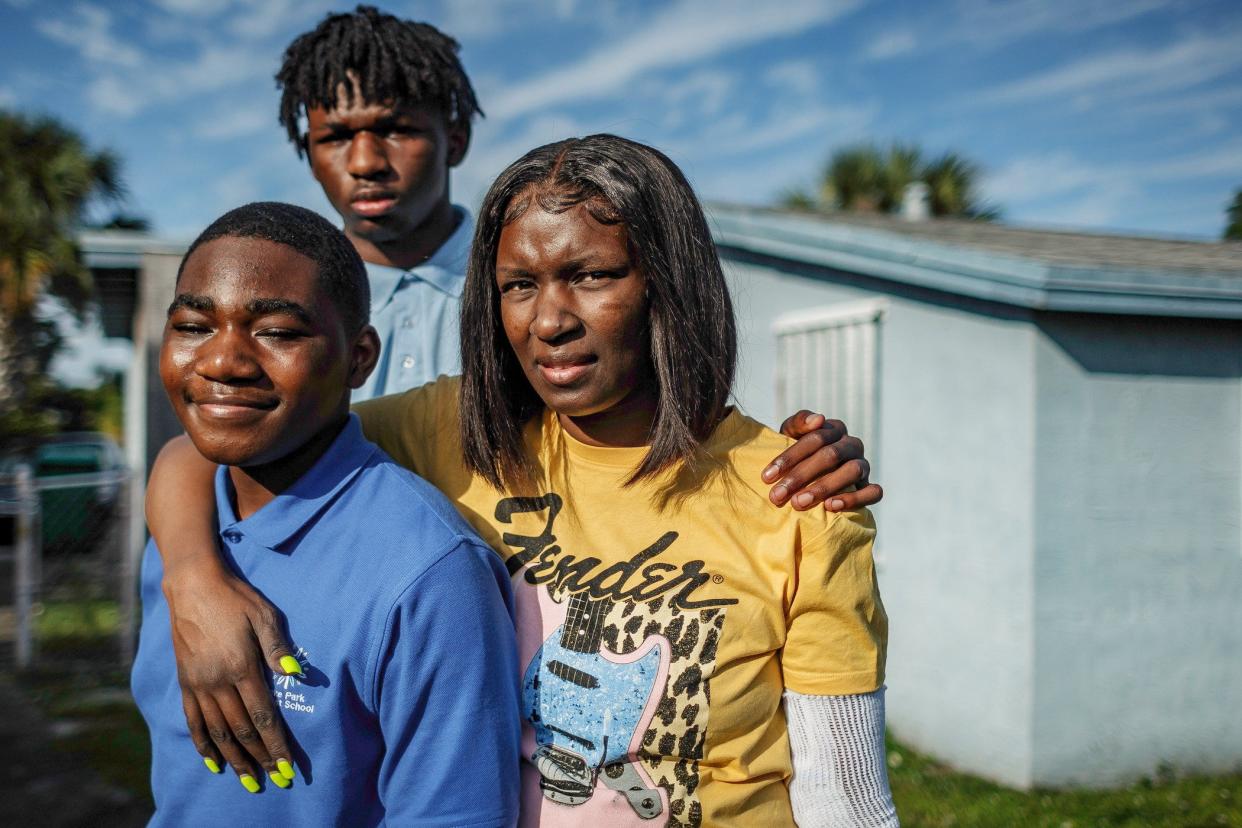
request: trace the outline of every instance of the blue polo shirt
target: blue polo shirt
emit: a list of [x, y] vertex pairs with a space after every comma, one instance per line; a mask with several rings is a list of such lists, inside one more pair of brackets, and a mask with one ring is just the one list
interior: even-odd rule
[[509, 578], [501, 561], [474, 533], [440, 491], [402, 467], [363, 437], [357, 417], [353, 416], [321, 459], [290, 488], [244, 521], [237, 518], [227, 469], [217, 472], [216, 495], [222, 552], [235, 571], [281, 610], [306, 678], [273, 676], [273, 694], [289, 734], [298, 776], [290, 789], [280, 790], [260, 771], [255, 777], [265, 788], [258, 794], [248, 794], [230, 769], [217, 776], [206, 770], [190, 739], [184, 717], [171, 640], [168, 609], [161, 590], [162, 564], [154, 544], [147, 545], [142, 572], [143, 621], [132, 677], [133, 694], [152, 734], [153, 825], [510, 825], [516, 821], [519, 777], [519, 691]]
[[426, 262], [408, 270], [366, 263], [371, 294], [370, 322], [378, 332], [382, 345], [377, 365], [364, 385], [352, 393], [352, 401], [357, 402], [388, 394], [399, 393], [432, 381], [442, 374], [460, 375], [459, 315], [466, 269], [475, 224], [469, 212], [460, 207], [455, 207], [459, 222], [455, 230]]

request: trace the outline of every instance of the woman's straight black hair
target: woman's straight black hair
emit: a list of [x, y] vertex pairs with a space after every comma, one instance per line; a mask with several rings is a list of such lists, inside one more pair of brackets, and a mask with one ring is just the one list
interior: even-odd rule
[[529, 208], [560, 212], [582, 203], [598, 221], [625, 226], [631, 255], [647, 282], [651, 360], [658, 401], [645, 457], [627, 483], [633, 483], [694, 459], [698, 447], [725, 416], [736, 366], [736, 329], [731, 301], [715, 246], [700, 204], [684, 175], [670, 159], [654, 148], [613, 135], [599, 134], [549, 144], [532, 150], [501, 173], [488, 192], [481, 206], [468, 267], [461, 314], [461, 432], [466, 465], [499, 490], [533, 483], [537, 477], [535, 462], [524, 449], [523, 427], [544, 408], [516, 360], [501, 323], [495, 268], [501, 230]]

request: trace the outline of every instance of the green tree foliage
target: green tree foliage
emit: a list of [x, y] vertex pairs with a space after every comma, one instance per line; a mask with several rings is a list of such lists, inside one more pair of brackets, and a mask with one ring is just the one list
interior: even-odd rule
[[817, 198], [799, 190], [789, 191], [780, 199], [783, 206], [805, 209], [811, 207], [869, 212], [893, 213], [900, 208], [906, 188], [912, 183], [923, 182], [928, 186], [931, 215], [993, 220], [999, 216], [999, 210], [983, 201], [978, 190], [981, 168], [958, 153], [949, 152], [928, 162], [917, 145], [897, 142], [884, 149], [875, 143], [863, 143], [842, 148], [832, 155], [823, 173]]
[[1242, 240], [1242, 187], [1235, 192], [1232, 202], [1228, 208], [1226, 213], [1228, 222], [1223, 234], [1223, 238], [1227, 240]]
[[43, 403], [58, 391], [46, 371], [60, 343], [53, 323], [38, 316], [39, 300], [48, 295], [58, 298], [80, 318], [91, 299], [91, 282], [75, 241], [75, 230], [84, 223], [89, 207], [97, 201], [119, 202], [123, 194], [117, 157], [108, 152], [93, 152], [79, 135], [53, 119], [28, 117], [0, 110], [0, 434], [10, 439], [48, 431], [57, 424]]

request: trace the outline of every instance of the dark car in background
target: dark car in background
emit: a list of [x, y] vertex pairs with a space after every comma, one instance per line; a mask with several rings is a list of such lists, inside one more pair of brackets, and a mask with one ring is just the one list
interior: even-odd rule
[[[89, 553], [102, 542], [119, 509], [126, 476], [126, 466], [123, 454], [112, 437], [99, 432], [69, 432], [48, 436], [31, 452], [24, 456], [6, 458], [0, 467], [6, 481], [20, 463], [30, 466], [40, 501], [43, 550], [45, 555], [72, 555]], [[13, 544], [13, 519], [7, 515], [0, 519], [0, 547]], [[0, 499], [11, 500], [17, 496], [10, 482], [0, 493]]]

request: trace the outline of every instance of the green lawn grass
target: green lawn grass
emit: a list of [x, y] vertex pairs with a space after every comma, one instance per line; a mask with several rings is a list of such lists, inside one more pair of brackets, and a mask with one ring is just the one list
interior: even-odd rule
[[95, 600], [87, 601], [52, 601], [43, 603], [35, 621], [39, 652], [36, 668], [19, 676], [19, 686], [47, 720], [59, 725], [65, 731], [53, 743], [54, 749], [79, 756], [108, 782], [129, 791], [151, 805], [149, 789], [150, 748], [146, 727], [128, 693], [128, 672], [119, 667], [119, 645], [120, 612], [116, 601]]
[[[1117, 791], [1015, 791], [953, 770], [892, 741], [888, 746], [888, 763], [895, 802], [904, 828], [1214, 828], [1221, 825], [1242, 828], [1242, 776], [1179, 779], [1169, 772]], [[149, 803], [149, 747], [146, 728], [131, 701], [115, 691], [127, 688], [128, 676], [116, 667], [116, 637], [119, 616], [114, 602], [96, 601], [73, 604], [46, 604], [39, 618], [40, 647], [51, 663], [59, 655], [72, 656], [72, 666], [56, 670], [52, 666], [23, 675], [21, 687], [49, 720], [76, 722], [75, 733], [57, 740], [56, 748], [77, 753], [110, 782], [128, 790]]]
[[1115, 791], [1015, 791], [950, 769], [892, 741], [887, 748], [893, 796], [904, 828], [1120, 828], [1207, 828], [1221, 825], [1242, 828], [1242, 776], [1176, 779], [1170, 773]]

